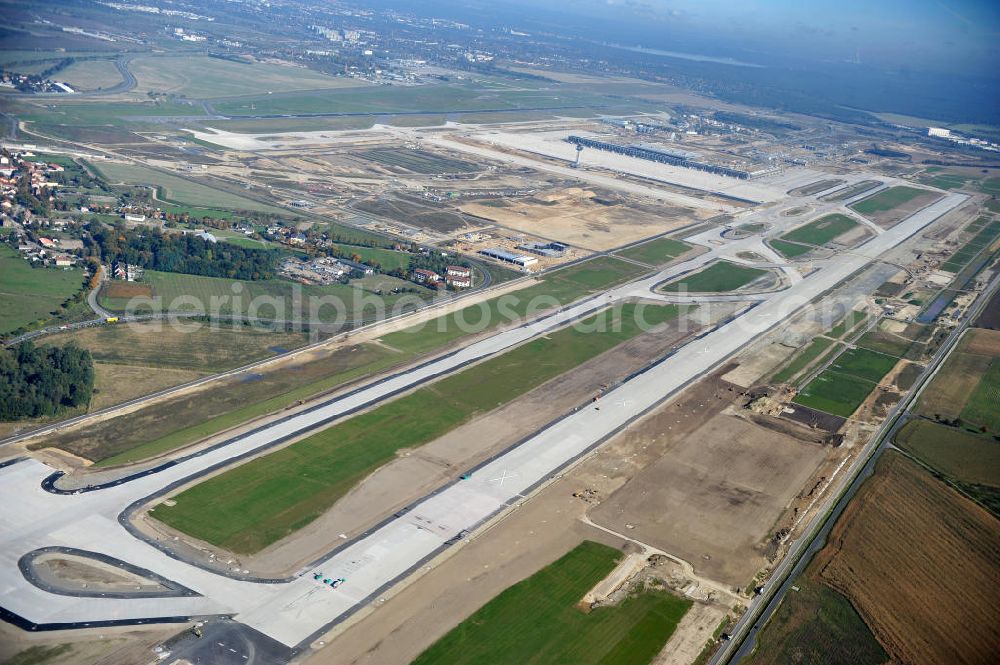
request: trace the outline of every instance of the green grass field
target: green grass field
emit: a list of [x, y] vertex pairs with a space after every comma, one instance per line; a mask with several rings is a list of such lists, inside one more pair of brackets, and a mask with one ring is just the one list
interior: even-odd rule
[[692, 293], [727, 292], [736, 290], [767, 274], [767, 270], [742, 266], [722, 260], [694, 273], [685, 276], [664, 286], [661, 290], [667, 292], [677, 292], [683, 289]]
[[537, 107], [587, 106], [610, 105], [616, 99], [586, 91], [569, 88], [556, 90], [489, 90], [469, 83], [460, 85], [384, 86], [338, 90], [320, 93], [261, 96], [256, 98], [224, 101], [213, 104], [215, 110], [224, 115], [237, 118], [241, 116], [263, 114], [362, 113], [425, 112], [429, 114], [507, 109], [512, 110]]
[[821, 665], [881, 665], [889, 660], [887, 655], [866, 624], [847, 598], [813, 578], [807, 573], [798, 577], [795, 582], [797, 589], [789, 592], [759, 635], [757, 647], [748, 661], [748, 665], [786, 665], [794, 663]]
[[78, 126], [100, 126], [107, 125], [122, 127], [145, 116], [153, 117], [174, 116], [204, 116], [204, 110], [201, 105], [175, 102], [110, 102], [64, 103], [56, 101], [44, 108], [33, 106], [27, 108], [24, 114], [18, 114], [21, 120], [40, 123], [48, 126], [59, 124]]
[[659, 266], [670, 262], [691, 250], [691, 246], [686, 243], [670, 238], [659, 238], [615, 252], [621, 257], [645, 263], [652, 266]]
[[866, 349], [901, 358], [906, 356], [913, 344], [912, 340], [877, 329], [874, 329], [867, 332], [857, 340], [857, 345]]
[[51, 313], [83, 287], [83, 272], [79, 269], [51, 268], [33, 268], [12, 248], [5, 244], [0, 244], [0, 310], [2, 317], [0, 324], [0, 334], [7, 333], [36, 322], [48, 320]]
[[831, 365], [831, 370], [844, 374], [848, 374], [872, 382], [878, 382], [895, 366], [899, 358], [863, 348], [855, 348], [847, 351], [839, 356]]
[[[635, 320], [638, 305], [625, 305], [620, 309], [608, 310], [586, 320], [587, 324], [604, 323], [609, 331], [599, 334], [572, 327], [559, 330], [336, 425], [282, 449], [214, 477], [177, 495], [173, 506], [159, 505], [154, 515], [163, 522], [190, 535], [238, 553], [254, 553], [312, 522], [369, 473], [393, 459], [399, 449], [420, 447], [474, 417], [506, 403], [549, 380], [643, 332]], [[678, 315], [676, 306], [642, 308], [646, 322], [667, 321]]]
[[867, 313], [860, 310], [852, 310], [839, 322], [829, 331], [829, 336], [840, 339], [844, 337], [847, 333], [855, 330], [857, 326], [867, 319]]
[[631, 263], [608, 256], [601, 256], [545, 275], [541, 283], [464, 308], [458, 311], [406, 329], [383, 336], [380, 341], [392, 347], [408, 353], [426, 353], [472, 332], [484, 331], [554, 307], [568, 304], [584, 296], [626, 281], [642, 274], [644, 269]]
[[987, 371], [974, 390], [961, 413], [961, 419], [978, 427], [984, 427], [991, 433], [1000, 434], [1000, 358], [993, 358]]
[[405, 252], [401, 252], [388, 249], [363, 247], [357, 246], [337, 245], [340, 250], [349, 254], [356, 254], [361, 257], [362, 261], [377, 264], [384, 271], [390, 271], [397, 268], [403, 269], [404, 271], [408, 269], [411, 261], [411, 255]]
[[773, 247], [786, 256], [791, 257], [800, 255], [812, 250], [812, 246], [822, 246], [857, 227], [859, 223], [844, 214], [833, 214], [825, 216], [782, 235], [780, 241], [771, 242]]
[[1000, 234], [1000, 221], [992, 221], [985, 217], [981, 217], [968, 226], [968, 230], [975, 232], [974, 236], [960, 248], [941, 266], [941, 270], [957, 273], [965, 267], [995, 240]]
[[772, 377], [771, 382], [776, 383], [783, 383], [792, 379], [805, 369], [813, 364], [820, 356], [824, 355], [834, 342], [830, 339], [825, 337], [817, 337], [804, 349], [797, 351], [793, 359]]
[[941, 189], [947, 190], [956, 189], [964, 186], [972, 178], [958, 173], [937, 171], [932, 172], [928, 168], [926, 173], [920, 175], [917, 179], [919, 183]]
[[853, 210], [866, 215], [889, 211], [919, 197], [933, 192], [923, 189], [904, 186], [894, 186], [883, 190], [850, 206]]
[[[878, 383], [898, 362], [900, 358], [857, 346], [846, 351], [839, 356], [824, 370], [802, 389], [793, 401], [799, 404], [835, 415], [849, 417], [862, 404]], [[843, 323], [847, 323], [853, 317], [849, 316]]]
[[56, 76], [78, 90], [95, 90], [115, 86], [123, 80], [112, 59], [96, 59], [94, 60], [79, 60], [62, 71]]
[[[343, 315], [349, 319], [363, 316], [366, 320], [385, 317], [404, 295], [388, 293], [393, 287], [414, 285], [387, 275], [374, 275], [353, 281], [350, 285], [333, 284], [324, 286], [298, 284], [280, 279], [250, 281], [153, 271], [147, 271], [142, 280], [152, 286], [155, 297], [162, 298], [164, 311], [192, 312], [197, 311], [211, 312], [213, 299], [220, 304], [216, 313], [223, 315], [237, 314], [254, 315], [263, 319], [294, 320], [311, 320], [310, 307], [315, 303], [318, 307], [318, 319], [325, 322], [335, 321], [338, 315], [337, 306], [321, 304], [320, 298], [333, 298], [343, 304]], [[126, 311], [128, 300], [102, 297], [101, 304], [112, 311]], [[295, 292], [301, 293], [301, 312], [296, 312], [294, 305]], [[417, 286], [423, 296], [430, 295], [430, 291]], [[373, 291], [382, 289], [385, 295], [376, 296]], [[407, 294], [412, 298], [418, 294]]]
[[622, 553], [604, 545], [585, 541], [555, 562], [499, 594], [419, 656], [412, 665], [620, 665], [647, 665], [661, 650], [692, 603], [663, 591], [643, 590], [632, 594], [618, 606], [600, 607], [586, 614], [575, 606], [585, 593], [613, 570]]
[[981, 192], [991, 196], [996, 196], [1000, 195], [1000, 177], [991, 177], [983, 180], [978, 187]]
[[179, 177], [137, 165], [102, 162], [94, 166], [101, 175], [111, 183], [123, 183], [131, 185], [145, 185], [158, 187], [161, 193], [160, 197], [169, 203], [193, 206], [199, 208], [266, 212], [288, 215], [288, 211]]
[[812, 381], [797, 395], [793, 401], [798, 404], [843, 417], [849, 417], [864, 401], [875, 387], [875, 383], [849, 375], [836, 373], [828, 369], [823, 372]]
[[270, 63], [242, 63], [200, 55], [146, 56], [134, 59], [129, 66], [137, 81], [136, 92], [143, 94], [148, 91], [164, 92], [196, 99], [217, 98], [257, 94], [264, 92], [289, 92], [306, 90], [369, 87], [365, 82], [351, 78], [330, 76], [301, 67]]
[[815, 248], [797, 243], [789, 242], [778, 239], [768, 241], [771, 247], [786, 258], [794, 258], [808, 253]]
[[308, 334], [302, 333], [258, 330], [245, 326], [220, 325], [215, 329], [205, 325], [196, 330], [178, 330], [167, 324], [158, 329], [156, 324], [100, 326], [64, 332], [46, 337], [46, 343], [58, 345], [73, 343], [90, 351], [95, 361], [108, 364], [140, 366], [149, 368], [186, 369], [209, 373], [223, 371], [276, 355], [274, 348], [289, 350], [303, 346], [308, 342]]
[[896, 435], [895, 444], [951, 479], [956, 481], [1000, 487], [1000, 443], [987, 437], [927, 420], [912, 420], [904, 425]]

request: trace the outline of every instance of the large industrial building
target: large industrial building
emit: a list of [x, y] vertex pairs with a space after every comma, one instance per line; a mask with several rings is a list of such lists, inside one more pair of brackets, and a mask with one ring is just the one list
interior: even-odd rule
[[517, 254], [501, 248], [488, 248], [479, 251], [479, 253], [485, 256], [509, 263], [517, 265], [524, 268], [537, 263], [538, 259], [535, 257], [522, 254]]

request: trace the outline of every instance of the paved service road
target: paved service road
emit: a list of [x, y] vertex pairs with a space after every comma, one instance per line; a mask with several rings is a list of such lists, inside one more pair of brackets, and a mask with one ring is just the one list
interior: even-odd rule
[[[74, 493], [53, 493], [40, 484], [53, 470], [36, 460], [25, 460], [0, 468], [0, 490], [5, 498], [0, 507], [0, 596], [4, 609], [30, 623], [87, 625], [96, 622], [163, 620], [172, 617], [226, 615], [289, 647], [300, 646], [367, 605], [421, 565], [524, 497], [631, 422], [717, 365], [864, 266], [964, 201], [968, 197], [952, 193], [868, 242], [860, 251], [835, 257], [783, 291], [772, 293], [740, 316], [713, 329], [607, 393], [598, 405], [589, 405], [563, 417], [475, 470], [467, 480], [456, 480], [358, 538], [343, 545], [298, 578], [276, 581], [241, 579], [204, 570], [132, 535], [119, 521], [128, 509], [243, 455], [249, 455], [463, 365], [500, 352], [614, 300], [647, 295], [655, 284], [718, 258], [749, 250], [769, 254], [758, 237], [717, 243], [710, 252], [661, 273], [615, 289], [537, 321], [498, 334], [456, 352], [394, 376], [161, 469], [109, 487]], [[73, 547], [114, 557], [148, 570], [200, 594], [196, 597], [116, 599], [75, 597], [48, 593], [27, 581], [17, 566], [18, 560], [36, 549], [54, 546]], [[336, 590], [314, 579], [313, 572], [349, 580]]]

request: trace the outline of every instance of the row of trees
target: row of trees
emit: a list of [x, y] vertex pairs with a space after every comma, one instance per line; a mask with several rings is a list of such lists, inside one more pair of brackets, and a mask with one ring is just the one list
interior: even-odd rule
[[276, 251], [242, 247], [225, 242], [214, 243], [194, 235], [165, 234], [147, 228], [131, 230], [121, 225], [110, 227], [99, 223], [90, 225], [89, 247], [96, 249], [102, 261], [123, 260], [129, 264], [152, 270], [245, 280], [271, 279], [274, 275]]
[[67, 408], [88, 405], [92, 395], [94, 382], [94, 369], [91, 353], [72, 344], [64, 347], [50, 346], [35, 347], [32, 342], [26, 341], [7, 349], [0, 348], [0, 420], [8, 421], [54, 415]]

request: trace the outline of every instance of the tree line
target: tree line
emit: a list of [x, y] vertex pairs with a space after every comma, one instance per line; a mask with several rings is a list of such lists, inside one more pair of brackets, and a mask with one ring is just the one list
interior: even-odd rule
[[8, 421], [54, 415], [67, 408], [88, 405], [92, 395], [95, 375], [91, 353], [72, 344], [64, 347], [52, 346], [37, 347], [29, 340], [7, 349], [0, 349], [0, 420]]
[[276, 252], [268, 249], [248, 248], [225, 242], [212, 242], [192, 234], [166, 234], [150, 229], [128, 229], [121, 225], [113, 227], [98, 223], [92, 223], [89, 228], [89, 237], [85, 242], [98, 253], [102, 262], [118, 260], [147, 269], [168, 272], [246, 280], [262, 280], [274, 277]]

